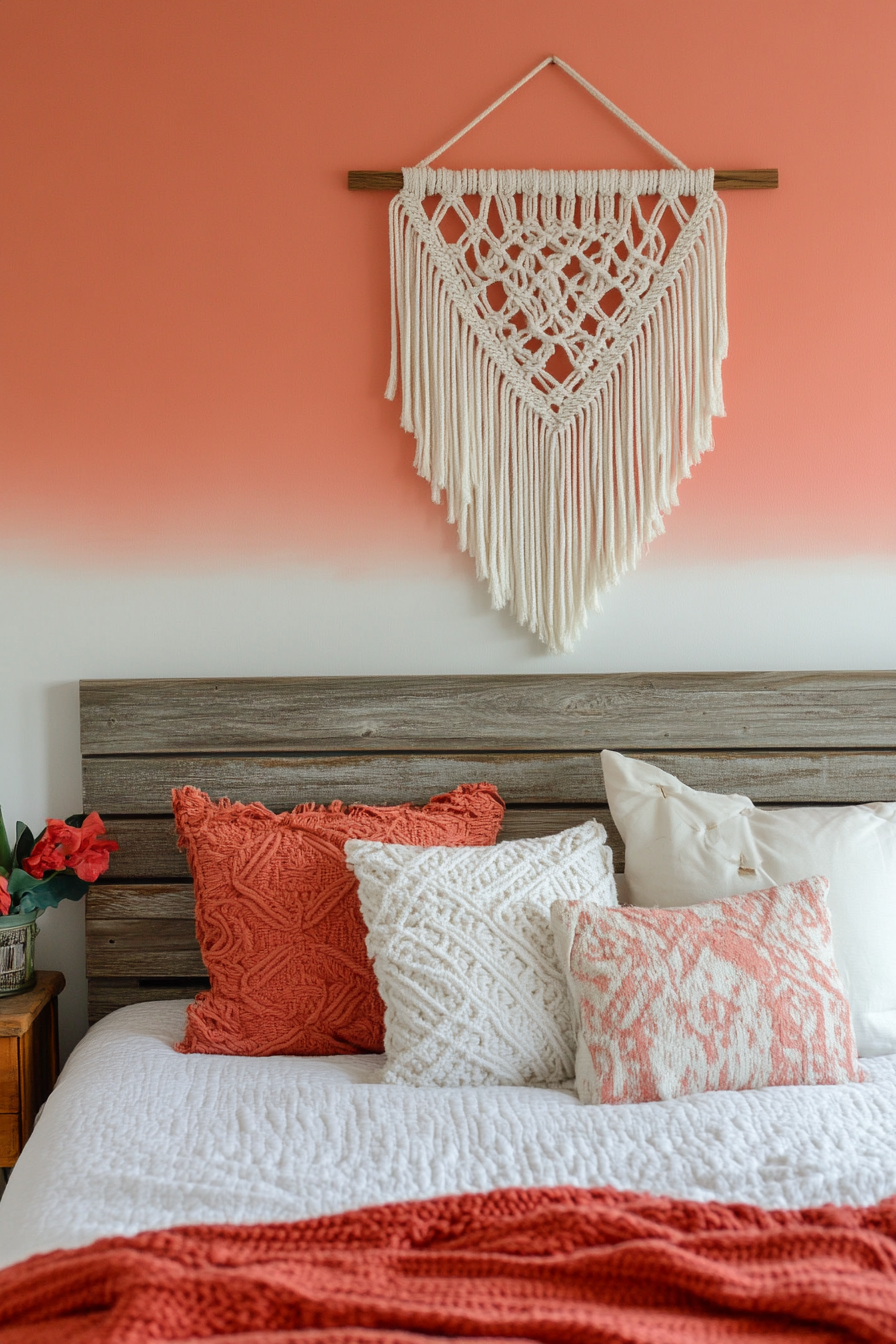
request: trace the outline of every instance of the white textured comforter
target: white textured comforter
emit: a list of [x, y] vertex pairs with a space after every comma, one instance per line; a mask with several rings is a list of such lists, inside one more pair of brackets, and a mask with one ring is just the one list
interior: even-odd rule
[[675, 1101], [621, 1106], [582, 1106], [570, 1091], [523, 1088], [413, 1088], [379, 1083], [379, 1056], [253, 1059], [178, 1054], [170, 1047], [183, 1031], [184, 1003], [127, 1007], [98, 1023], [74, 1052], [17, 1166], [0, 1205], [0, 1265], [49, 1249], [86, 1244], [98, 1237], [186, 1223], [291, 1220], [383, 1202], [514, 1185], [606, 1185], [704, 1200], [748, 1201], [767, 1207], [808, 1206], [821, 1203], [870, 1204], [896, 1192], [896, 1055], [867, 1060], [868, 1083], [709, 1094]]

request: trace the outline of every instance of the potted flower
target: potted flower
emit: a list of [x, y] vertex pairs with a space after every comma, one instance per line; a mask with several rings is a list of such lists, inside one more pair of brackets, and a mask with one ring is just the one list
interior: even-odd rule
[[104, 823], [96, 812], [72, 816], [65, 820], [49, 819], [45, 828], [36, 839], [30, 829], [21, 822], [17, 822], [15, 842], [11, 845], [0, 811], [0, 995], [19, 993], [32, 987], [36, 978], [34, 967], [34, 941], [37, 933], [36, 920], [41, 912], [65, 899], [78, 901], [92, 883], [108, 868], [110, 852], [118, 849], [117, 843], [105, 835]]

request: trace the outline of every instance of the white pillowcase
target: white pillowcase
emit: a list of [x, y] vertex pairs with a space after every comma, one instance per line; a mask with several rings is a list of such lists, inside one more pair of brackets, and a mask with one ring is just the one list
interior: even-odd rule
[[896, 802], [842, 807], [802, 807], [783, 810], [760, 810], [745, 796], [716, 794], [695, 790], [653, 765], [604, 750], [601, 757], [610, 810], [626, 846], [625, 873], [629, 898], [635, 906], [686, 906], [817, 876], [827, 877], [835, 959], [849, 1000], [859, 1055], [870, 1056], [896, 1052]]
[[612, 856], [603, 826], [591, 821], [553, 836], [506, 842], [490, 847], [422, 847], [353, 840], [345, 844], [346, 861], [358, 877], [361, 909], [369, 930], [367, 944], [385, 1006], [386, 1081], [420, 1085], [557, 1084], [574, 1076], [576, 1039], [566, 983], [556, 954], [550, 922], [551, 905], [558, 900], [588, 900], [604, 905], [617, 905]]

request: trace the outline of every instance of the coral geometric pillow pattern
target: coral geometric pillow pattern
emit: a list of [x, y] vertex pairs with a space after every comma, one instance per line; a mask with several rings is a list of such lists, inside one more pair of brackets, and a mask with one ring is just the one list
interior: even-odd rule
[[825, 878], [815, 878], [687, 908], [603, 910], [587, 902], [556, 902], [552, 908], [552, 922], [558, 954], [567, 976], [577, 1022], [576, 1084], [580, 1099], [587, 1103], [621, 1103], [671, 1099], [693, 1093], [794, 1084], [827, 1084], [862, 1081], [848, 1006], [833, 957]]
[[557, 1084], [574, 1076], [575, 1035], [565, 981], [557, 959], [549, 920], [553, 901], [582, 899], [616, 905], [612, 857], [603, 827], [592, 821], [557, 835], [502, 843], [490, 849], [421, 848], [355, 841], [346, 843], [346, 859], [358, 876], [361, 906], [369, 929], [367, 942], [386, 1009], [386, 1082], [439, 1086]]
[[173, 791], [173, 804], [180, 844], [186, 850], [195, 885], [197, 935], [212, 987], [188, 1007], [185, 1039], [177, 1048], [183, 1052], [247, 1055], [322, 1055], [382, 1050], [384, 1009], [365, 947], [365, 928], [358, 903], [357, 882], [346, 866], [343, 845], [348, 838], [364, 837], [418, 844], [491, 846], [503, 821], [504, 805], [491, 784], [464, 785], [421, 806], [377, 807], [309, 804], [278, 816], [259, 804], [215, 802], [193, 787]]

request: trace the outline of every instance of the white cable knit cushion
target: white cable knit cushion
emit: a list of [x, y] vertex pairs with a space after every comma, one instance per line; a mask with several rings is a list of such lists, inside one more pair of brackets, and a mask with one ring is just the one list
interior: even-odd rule
[[573, 1077], [575, 1069], [575, 1033], [566, 984], [556, 953], [550, 923], [550, 908], [556, 900], [589, 900], [606, 906], [617, 905], [612, 860], [603, 826], [593, 821], [553, 836], [507, 842], [488, 848], [403, 846], [364, 841], [347, 841], [345, 859], [358, 877], [361, 909], [369, 930], [367, 944], [385, 1006], [386, 1081], [428, 1086], [556, 1084]]

